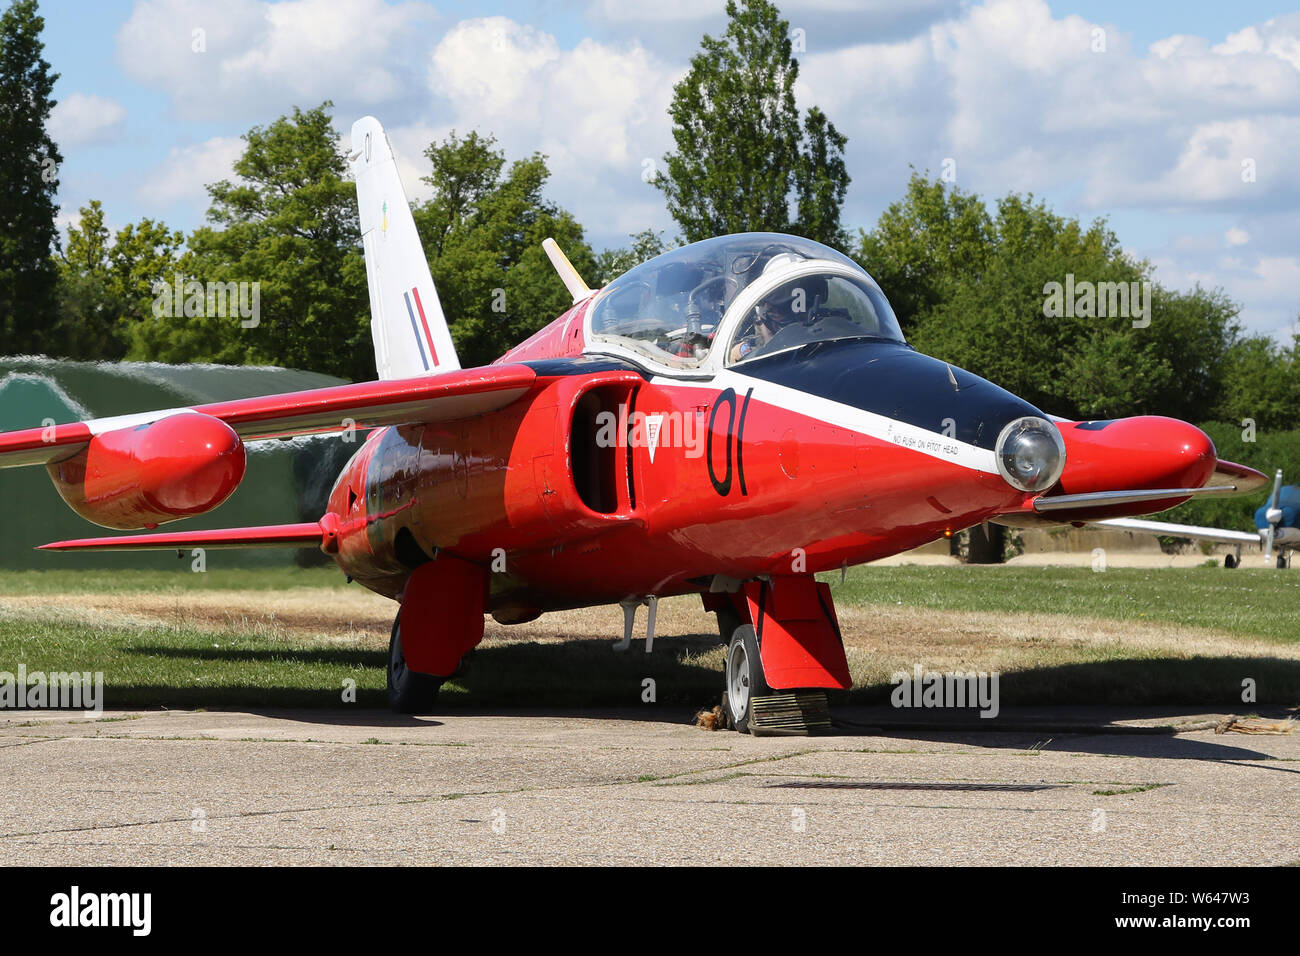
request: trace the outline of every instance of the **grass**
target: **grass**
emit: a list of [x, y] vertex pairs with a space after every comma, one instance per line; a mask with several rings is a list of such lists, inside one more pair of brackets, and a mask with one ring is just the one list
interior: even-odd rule
[[104, 705], [110, 709], [141, 707], [174, 709], [207, 706], [235, 706], [342, 707], [343, 679], [356, 680], [356, 706], [375, 707], [384, 705], [384, 654], [371, 648], [330, 646], [324, 648], [307, 641], [233, 635], [188, 628], [95, 626], [0, 616], [0, 670], [15, 671], [21, 662], [29, 671], [99, 671], [104, 673]]
[[1300, 643], [1300, 573], [1259, 568], [1227, 569], [1218, 566], [1181, 569], [1112, 568], [1102, 573], [1079, 567], [979, 566], [929, 567], [894, 566], [851, 568], [843, 585], [837, 573], [820, 576], [831, 584], [837, 604], [890, 604], [946, 610], [974, 610], [1010, 613], [1037, 612], [1107, 618], [1124, 621], [1155, 621], [1225, 630], [1286, 643]]
[[[886, 703], [891, 673], [920, 661], [928, 669], [999, 670], [1003, 705], [1046, 703], [1215, 703], [1239, 711], [1242, 675], [1258, 681], [1261, 704], [1300, 702], [1300, 574], [1259, 569], [1186, 568], [1153, 570], [1117, 568], [1096, 574], [1086, 567], [898, 567], [853, 569], [845, 582], [827, 574], [848, 638], [854, 702]], [[103, 671], [106, 706], [112, 709], [223, 707], [381, 708], [385, 702], [385, 646], [390, 605], [376, 599], [371, 605], [332, 568], [220, 569], [194, 575], [186, 566], [174, 572], [0, 571], [0, 669]], [[658, 705], [711, 706], [719, 697], [723, 652], [696, 602], [666, 611], [661, 604], [661, 633], [689, 636], [661, 638], [647, 656], [638, 641], [628, 653], [612, 654], [618, 609], [596, 623], [570, 615], [545, 616], [535, 624], [501, 630], [479, 648], [470, 667], [443, 687], [443, 707], [638, 708], [653, 717]], [[68, 594], [96, 595], [121, 607], [177, 607], [163, 618], [67, 607]], [[320, 620], [295, 623], [282, 590], [321, 608]], [[230, 616], [200, 615], [203, 601], [224, 603], [229, 592]], [[656, 704], [642, 703], [644, 679], [654, 679]], [[345, 682], [355, 682], [356, 704], [343, 703]]]
[[[1300, 574], [1256, 568], [1227, 570], [1219, 566], [1184, 569], [1113, 568], [1101, 573], [1078, 567], [885, 566], [851, 568], [843, 585], [838, 572], [820, 576], [831, 585], [837, 604], [889, 604], [946, 610], [1025, 611], [1092, 616], [1124, 620], [1161, 621], [1199, 627], [1220, 628], [1288, 643], [1300, 642]], [[101, 571], [0, 571], [0, 596], [74, 592], [78, 593], [135, 591], [157, 593], [215, 590], [281, 590], [294, 587], [342, 589], [349, 587], [334, 566], [307, 568], [214, 569], [196, 575], [185, 562], [174, 574], [145, 570]]]
[[[284, 707], [377, 708], [386, 706], [386, 647], [370, 639], [322, 641], [252, 628], [241, 634], [190, 627], [90, 625], [5, 613], [0, 596], [0, 669], [15, 672], [21, 662], [28, 671], [98, 671], [104, 673], [104, 706], [108, 708]], [[525, 642], [480, 647], [467, 670], [443, 685], [441, 704], [451, 707], [643, 707], [650, 716], [657, 707], [642, 702], [644, 678], [656, 680], [656, 703], [689, 706], [719, 696], [722, 651], [705, 638], [665, 640], [651, 656], [636, 648], [631, 653], [613, 654], [607, 640], [581, 640], [544, 644]], [[343, 703], [345, 681], [355, 681], [355, 703]]]
[[201, 573], [192, 572], [188, 559], [178, 564], [174, 572], [134, 569], [112, 570], [0, 570], [0, 597], [60, 593], [100, 593], [125, 591], [151, 593], [221, 590], [280, 590], [293, 587], [347, 588], [343, 574], [333, 565], [304, 568], [278, 566], [263, 568], [213, 568]]

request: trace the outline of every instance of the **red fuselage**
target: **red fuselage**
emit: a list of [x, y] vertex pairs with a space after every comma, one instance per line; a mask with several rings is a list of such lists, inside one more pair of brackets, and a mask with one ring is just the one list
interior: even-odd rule
[[[488, 609], [502, 622], [524, 621], [548, 610], [707, 590], [714, 574], [745, 581], [759, 575], [817, 572], [897, 554], [997, 516], [1025, 509], [1032, 496], [1009, 485], [992, 465], [992, 444], [1006, 421], [1042, 413], [1004, 390], [898, 343], [832, 342], [812, 356], [794, 353], [704, 377], [656, 375], [624, 359], [583, 352], [583, 303], [498, 361], [530, 364], [539, 377], [527, 396], [496, 412], [449, 424], [374, 430], [340, 477], [328, 503], [337, 526], [336, 560], [343, 571], [378, 593], [398, 597], [412, 569], [439, 551], [492, 568]], [[1094, 424], [1076, 434], [1072, 423], [1060, 423], [1069, 454], [1061, 486], [1072, 493], [1119, 487], [1188, 487], [1204, 483], [1216, 466], [1215, 448], [1199, 430], [1172, 419], [1142, 419], [1143, 451], [1134, 454], [1132, 429]]]

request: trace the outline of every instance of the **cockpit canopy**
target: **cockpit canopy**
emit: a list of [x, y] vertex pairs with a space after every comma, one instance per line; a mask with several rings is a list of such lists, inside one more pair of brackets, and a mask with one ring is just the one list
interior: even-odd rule
[[884, 296], [874, 284], [858, 277], [822, 274], [801, 275], [782, 283], [759, 299], [756, 305], [746, 310], [732, 336], [727, 356], [728, 364], [758, 359], [813, 343], [849, 339], [874, 338], [903, 341], [896, 320]]
[[831, 248], [804, 238], [772, 233], [747, 233], [714, 238], [672, 250], [628, 271], [603, 289], [591, 312], [591, 340], [621, 346], [671, 370], [700, 368], [710, 358], [720, 337], [730, 342], [717, 364], [745, 361], [817, 341], [866, 336], [903, 341], [889, 303], [860, 266]]

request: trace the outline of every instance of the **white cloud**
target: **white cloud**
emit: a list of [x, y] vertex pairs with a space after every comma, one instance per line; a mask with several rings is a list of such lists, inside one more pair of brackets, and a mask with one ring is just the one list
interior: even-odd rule
[[433, 51], [429, 77], [432, 90], [451, 99], [454, 103], [482, 110], [488, 115], [497, 116], [507, 113], [524, 99], [534, 106], [541, 98], [537, 84], [544, 68], [558, 60], [560, 53], [557, 41], [549, 34], [502, 16], [460, 22], [444, 36]]
[[693, 21], [718, 16], [724, 12], [725, 0], [705, 3], [700, 0], [660, 0], [654, 3], [629, 3], [624, 0], [592, 0], [587, 11], [594, 17], [617, 22], [672, 21]]
[[[1195, 281], [1222, 288], [1245, 305], [1243, 316], [1249, 326], [1263, 329], [1300, 310], [1300, 293], [1280, 278], [1295, 244], [1273, 229], [1257, 230], [1261, 218], [1287, 209], [1300, 213], [1300, 177], [1293, 175], [1300, 142], [1300, 15], [1281, 17], [1232, 34], [1222, 44], [1185, 33], [1164, 38], [1143, 51], [1121, 29], [1074, 16], [1055, 17], [1043, 0], [993, 0], [963, 9], [914, 38], [810, 52], [802, 61], [800, 103], [818, 102], [849, 139], [847, 163], [854, 178], [844, 219], [865, 226], [902, 190], [910, 164], [936, 175], [946, 157], [955, 159], [959, 186], [992, 199], [1011, 191], [1045, 194], [1056, 211], [1085, 218], [1141, 209], [1155, 223], [1191, 214], [1209, 249], [1181, 247], [1176, 242], [1144, 252], [1163, 256], [1162, 281]], [[1248, 238], [1252, 254], [1233, 267], [1215, 261], [1225, 241], [1240, 247]], [[1207, 231], [1204, 216], [1233, 218]], [[1104, 30], [1105, 51], [1096, 53], [1097, 28]]]
[[494, 133], [511, 160], [539, 151], [547, 155], [552, 181], [547, 193], [594, 232], [621, 235], [652, 225], [667, 225], [661, 198], [641, 179], [646, 160], [656, 162], [671, 144], [667, 108], [680, 70], [664, 62], [636, 42], [616, 46], [585, 38], [571, 49], [562, 48], [554, 36], [500, 16], [460, 22], [443, 36], [429, 57], [429, 88], [447, 104], [438, 111], [443, 127]]
[[[920, 38], [811, 53], [805, 59], [800, 81], [850, 139], [850, 163], [854, 173], [897, 169], [899, 152], [920, 166], [948, 155], [983, 181], [1012, 184], [1022, 189], [1082, 188], [1088, 203], [1099, 210], [1121, 205], [1269, 202], [1295, 189], [1299, 179], [1284, 172], [1286, 160], [1300, 149], [1300, 72], [1287, 57], [1300, 47], [1300, 17], [1269, 22], [1267, 43], [1231, 43], [1211, 48], [1204, 39], [1180, 35], [1158, 42], [1147, 52], [1134, 51], [1125, 34], [1105, 26], [1105, 52], [1094, 52], [1094, 24], [1074, 15], [1057, 20], [1043, 0], [992, 0], [932, 27]], [[1254, 158], [1259, 174], [1253, 190], [1242, 190], [1241, 159]]]
[[388, 6], [383, 0], [289, 0], [277, 4], [251, 0], [140, 0], [117, 36], [118, 57], [123, 69], [133, 78], [167, 92], [176, 110], [187, 119], [245, 116], [250, 110], [284, 112], [291, 105], [311, 107], [326, 99], [361, 108], [402, 98], [413, 81], [402, 65], [418, 58], [404, 54], [419, 38], [434, 15], [430, 7], [415, 2]]
[[163, 205], [174, 202], [206, 203], [207, 195], [205, 185], [233, 177], [233, 164], [242, 154], [245, 144], [240, 137], [215, 137], [198, 144], [171, 149], [167, 159], [154, 169], [140, 189], [141, 198], [152, 205]]
[[[1256, 331], [1262, 331], [1285, 339], [1300, 320], [1300, 298], [1296, 295], [1300, 286], [1300, 257], [1293, 255], [1265, 255], [1253, 260], [1237, 273], [1230, 273], [1229, 293], [1237, 300], [1248, 302], [1254, 315], [1249, 327]], [[1223, 275], [1217, 273], [1214, 277], [1216, 284], [1225, 284]]]
[[94, 95], [74, 92], [60, 100], [51, 112], [48, 127], [49, 135], [61, 149], [86, 145], [111, 142], [119, 135], [126, 112], [125, 108], [115, 100]]
[[[1119, 27], [1074, 16], [1055, 17], [1044, 0], [928, 0], [902, 8], [876, 0], [790, 0], [780, 6], [792, 27], [807, 28], [797, 93], [802, 107], [817, 103], [849, 138], [847, 159], [853, 179], [844, 221], [866, 227], [902, 190], [910, 165], [936, 173], [946, 157], [955, 159], [959, 185], [991, 199], [1013, 190], [1044, 195], [1058, 212], [1085, 217], [1118, 213], [1160, 225], [1122, 240], [1160, 263], [1162, 282], [1187, 285], [1198, 278], [1245, 303], [1246, 322], [1259, 327], [1300, 310], [1287, 263], [1294, 263], [1294, 214], [1300, 211], [1300, 178], [1291, 173], [1300, 148], [1300, 13], [1250, 25], [1221, 39], [1177, 33], [1141, 49]], [[435, 15], [425, 5], [364, 0], [288, 0], [277, 5], [256, 0], [139, 0], [117, 39], [122, 67], [134, 78], [165, 92], [183, 118], [237, 120], [239, 130], [332, 97], [344, 136], [352, 117], [371, 111], [387, 124], [410, 197], [425, 198], [423, 148], [452, 129], [495, 134], [510, 159], [546, 152], [553, 175], [547, 195], [573, 212], [599, 244], [651, 225], [674, 232], [658, 192], [641, 181], [643, 166], [673, 147], [667, 104], [701, 33], [723, 30], [722, 0], [628, 4], [592, 0], [585, 13], [605, 38], [563, 43], [545, 29], [498, 16], [464, 20], [441, 32], [426, 28]], [[174, 150], [152, 177], [149, 195], [205, 201], [202, 185], [226, 175], [240, 142], [220, 138]], [[206, 53], [192, 53], [193, 29], [205, 29]], [[1160, 229], [1190, 233], [1195, 242], [1164, 241]], [[1242, 159], [1253, 160], [1254, 182], [1243, 181]], [[1094, 52], [1099, 26], [1105, 30], [1105, 52]]]
[[1292, 14], [1269, 20], [1261, 25], [1253, 25], [1228, 36], [1224, 42], [1213, 47], [1214, 52], [1229, 55], [1239, 53], [1263, 53], [1280, 59], [1300, 70], [1300, 41], [1297, 37], [1300, 32], [1300, 14]]
[[[907, 39], [926, 29], [930, 24], [959, 14], [965, 0], [910, 0], [905, 4], [895, 0], [780, 0], [780, 14], [790, 25], [791, 31], [802, 31], [795, 39], [804, 45], [804, 51], [828, 51], [868, 41], [878, 42]], [[647, 48], [684, 59], [696, 50], [701, 33], [720, 36], [726, 31], [725, 0], [656, 0], [652, 2], [629, 2], [625, 0], [592, 0], [587, 7], [587, 17], [613, 31], [633, 36]]]

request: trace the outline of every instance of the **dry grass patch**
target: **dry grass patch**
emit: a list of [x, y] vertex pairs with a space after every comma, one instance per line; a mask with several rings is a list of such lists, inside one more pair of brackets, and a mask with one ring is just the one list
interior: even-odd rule
[[[1239, 702], [1242, 677], [1258, 680], [1262, 703], [1291, 703], [1300, 698], [1300, 645], [1234, 635], [1229, 630], [1151, 620], [1011, 611], [934, 609], [894, 604], [846, 605], [838, 608], [857, 701], [887, 701], [891, 675], [919, 664], [927, 671], [998, 671], [1003, 703]], [[304, 662], [327, 669], [332, 687], [338, 674], [365, 675], [363, 686], [382, 689], [384, 653], [396, 604], [360, 587], [296, 587], [274, 590], [239, 588], [210, 590], [24, 594], [0, 598], [0, 625], [16, 657], [29, 658], [51, 627], [65, 643], [49, 655], [58, 659], [74, 640], [92, 654], [113, 631], [119, 657], [105, 661], [141, 688], [206, 685], [211, 674], [239, 659], [241, 683], [306, 687], [320, 678], [292, 680], [286, 675]], [[447, 686], [452, 698], [483, 705], [639, 704], [642, 678], [658, 680], [660, 701], [711, 707], [720, 691], [724, 654], [714, 619], [693, 596], [660, 601], [654, 653], [645, 655], [645, 609], [639, 609], [633, 645], [621, 655], [611, 649], [622, 637], [622, 612], [617, 606], [558, 612], [526, 624], [506, 627], [489, 620], [471, 671]], [[170, 656], [170, 666], [153, 663]], [[211, 702], [223, 702], [218, 688]]]

